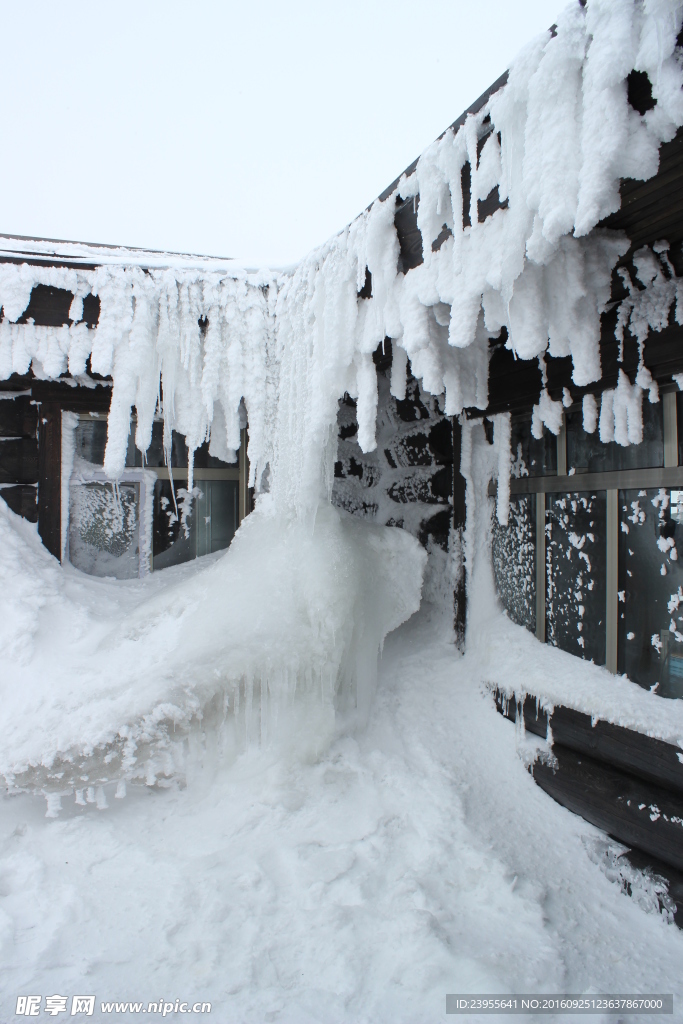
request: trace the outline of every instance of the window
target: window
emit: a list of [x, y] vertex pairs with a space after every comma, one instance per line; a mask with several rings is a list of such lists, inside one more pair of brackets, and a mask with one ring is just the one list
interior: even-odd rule
[[624, 447], [614, 442], [604, 443], [600, 441], [598, 429], [592, 434], [587, 434], [583, 429], [583, 412], [580, 406], [566, 413], [567, 466], [579, 473], [594, 473], [664, 466], [663, 401], [653, 404], [644, 398], [642, 406], [643, 439], [641, 444]]
[[507, 526], [501, 526], [494, 514], [492, 537], [492, 554], [494, 578], [497, 591], [512, 620], [518, 624], [524, 626], [532, 632], [536, 632], [536, 494], [518, 496], [510, 501], [508, 521]]
[[557, 448], [555, 436], [545, 429], [542, 437], [536, 440], [531, 433], [531, 418], [524, 416], [513, 416], [511, 426], [511, 450], [513, 461], [513, 477], [534, 477], [557, 474]]
[[555, 646], [601, 665], [605, 665], [606, 647], [605, 619], [606, 609], [606, 492], [588, 492], [547, 494], [545, 515], [546, 529], [546, 641]]
[[557, 437], [545, 435], [539, 442], [530, 437], [531, 415], [513, 417], [510, 521], [506, 529], [493, 522], [492, 535], [493, 569], [497, 590], [512, 619], [536, 632], [537, 638], [626, 675], [635, 682], [666, 697], [683, 698], [683, 464], [683, 431], [678, 431], [678, 413], [683, 414], [683, 396], [672, 390], [663, 392], [659, 403], [643, 402], [643, 443], [625, 448], [584, 433], [581, 405], [566, 410], [564, 426]]
[[94, 575], [129, 579], [227, 548], [247, 510], [246, 473], [246, 430], [243, 435], [238, 464], [230, 465], [210, 455], [207, 443], [195, 452], [193, 492], [188, 494], [188, 453], [183, 436], [173, 433], [170, 466], [164, 464], [163, 423], [154, 422], [151, 443], [144, 460], [134, 443], [134, 423], [132, 424], [124, 474], [116, 484], [106, 478], [103, 468], [107, 428], [106, 416], [63, 414], [63, 450], [73, 450], [67, 507], [62, 509], [63, 521], [68, 523], [63, 544], [63, 556], [84, 572]]
[[683, 697], [683, 564], [679, 559], [683, 552], [683, 490], [662, 488], [619, 490], [619, 523], [618, 668], [640, 684], [654, 689], [662, 696]]

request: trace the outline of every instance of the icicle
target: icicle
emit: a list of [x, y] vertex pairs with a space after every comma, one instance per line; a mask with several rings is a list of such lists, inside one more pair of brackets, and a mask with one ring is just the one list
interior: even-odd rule
[[590, 394], [585, 394], [582, 401], [583, 423], [583, 428], [586, 433], [593, 434], [597, 428], [598, 418], [598, 409], [596, 400], [594, 395]]
[[59, 793], [45, 793], [47, 808], [45, 817], [49, 818], [57, 818], [62, 809], [61, 796]]

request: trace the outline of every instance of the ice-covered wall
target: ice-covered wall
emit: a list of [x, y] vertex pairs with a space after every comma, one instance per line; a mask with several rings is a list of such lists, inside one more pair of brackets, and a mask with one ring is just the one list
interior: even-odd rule
[[[226, 457], [238, 447], [238, 408], [243, 400], [249, 416], [251, 481], [258, 486], [265, 468], [275, 506], [304, 517], [331, 494], [337, 450], [337, 403], [346, 392], [356, 400], [359, 448], [367, 453], [376, 449], [377, 378], [372, 354], [387, 336], [395, 342], [391, 394], [402, 398], [406, 359], [425, 393], [442, 397], [446, 416], [487, 404], [487, 339], [507, 328], [509, 346], [520, 359], [572, 355], [574, 383], [583, 386], [600, 379], [600, 316], [609, 301], [612, 269], [629, 246], [626, 237], [593, 228], [619, 206], [619, 180], [624, 177], [649, 178], [657, 172], [659, 147], [683, 124], [683, 72], [679, 39], [683, 8], [672, 0], [591, 0], [585, 6], [575, 1], [562, 12], [554, 29], [532, 41], [512, 63], [507, 83], [457, 130], [450, 129], [424, 152], [411, 176], [287, 274], [103, 266], [95, 271], [4, 265], [0, 271], [0, 378], [32, 369], [38, 376], [83, 375], [89, 355], [92, 371], [114, 377], [105, 468], [114, 478], [122, 471], [132, 405], [137, 409], [136, 444], [146, 449], [155, 412], [162, 411], [170, 444], [171, 428], [185, 434], [191, 452], [210, 435], [213, 452]], [[17, 324], [36, 282], [69, 289], [74, 295], [70, 326], [54, 328]], [[398, 272], [399, 243], [394, 222], [396, 197], [419, 197], [417, 216], [423, 242], [423, 263], [405, 273]], [[629, 442], [638, 437], [637, 416], [621, 430], [620, 407], [637, 410], [645, 386], [653, 396], [644, 366], [631, 394], [614, 393], [614, 436]], [[628, 103], [627, 78], [633, 69], [648, 74], [655, 106], [641, 114]], [[101, 299], [101, 315], [95, 332], [81, 322], [82, 300], [90, 291]], [[537, 427], [557, 425], [556, 405], [544, 390], [536, 414]], [[371, 297], [358, 297], [371, 280]], [[636, 295], [629, 316], [638, 316]]]
[[372, 453], [363, 453], [358, 442], [358, 427], [355, 402], [348, 397], [340, 403], [338, 452], [332, 496], [333, 503], [353, 513], [386, 525], [405, 528], [427, 546], [430, 540], [447, 550], [452, 518], [452, 493], [453, 431], [450, 419], [444, 416], [437, 399], [422, 392], [418, 382], [411, 376], [403, 401], [391, 396], [387, 370], [378, 369], [377, 447]]

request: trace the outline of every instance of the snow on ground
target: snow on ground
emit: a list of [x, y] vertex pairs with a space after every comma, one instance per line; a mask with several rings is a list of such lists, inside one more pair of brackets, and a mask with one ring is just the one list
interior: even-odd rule
[[0, 1015], [9, 1020], [19, 993], [97, 994], [96, 1019], [115, 1019], [99, 1010], [100, 1000], [206, 1000], [220, 1021], [414, 1021], [444, 1019], [446, 992], [672, 991], [683, 1000], [683, 935], [660, 916], [646, 913], [609, 881], [588, 854], [602, 834], [558, 805], [536, 787], [516, 752], [516, 729], [495, 712], [478, 653], [459, 656], [438, 617], [425, 610], [389, 637], [382, 657], [378, 689], [366, 729], [340, 732], [319, 758], [279, 757], [251, 748], [229, 766], [209, 761], [180, 788], [130, 787], [123, 801], [107, 790], [108, 810], [66, 802], [58, 819], [45, 818], [45, 801], [25, 794], [4, 797], [0, 806]]

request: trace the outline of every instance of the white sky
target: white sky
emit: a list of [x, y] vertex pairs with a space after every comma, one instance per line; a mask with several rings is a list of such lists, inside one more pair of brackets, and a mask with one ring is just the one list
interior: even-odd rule
[[283, 265], [297, 260], [351, 220], [503, 72], [520, 47], [551, 24], [565, 0], [422, 0], [411, 3], [400, 0], [310, 0], [231, 2], [152, 0], [91, 2], [4, 0], [1, 7], [0, 114], [3, 142], [0, 164], [0, 232], [236, 257], [253, 264]]

